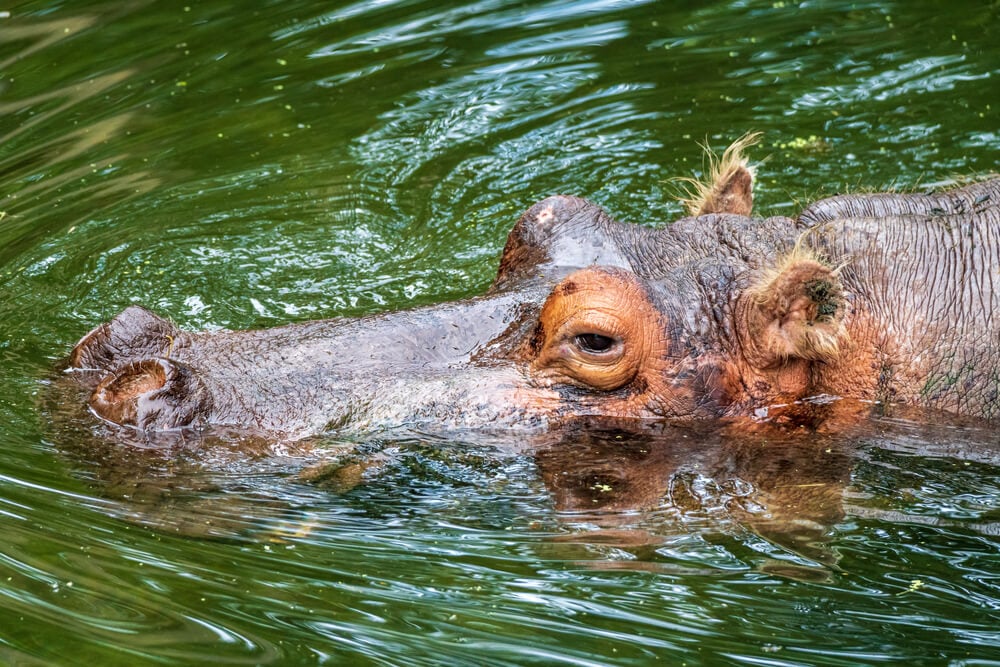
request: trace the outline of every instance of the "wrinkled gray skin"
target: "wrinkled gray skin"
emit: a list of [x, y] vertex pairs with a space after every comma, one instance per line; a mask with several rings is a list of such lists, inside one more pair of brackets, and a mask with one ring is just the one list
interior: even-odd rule
[[[434, 428], [545, 429], [573, 416], [602, 414], [603, 401], [626, 390], [604, 393], [576, 386], [545, 386], [534, 377], [525, 351], [543, 302], [555, 283], [577, 269], [590, 266], [617, 267], [634, 273], [668, 323], [671, 354], [688, 360], [739, 352], [733, 317], [740, 295], [800, 239], [839, 266], [847, 303], [846, 324], [864, 315], [876, 325], [866, 332], [877, 349], [877, 363], [850, 369], [859, 376], [855, 397], [905, 402], [990, 418], [1000, 413], [997, 327], [993, 317], [1000, 295], [992, 286], [1000, 264], [1000, 178], [943, 193], [923, 195], [882, 194], [839, 196], [810, 205], [797, 219], [713, 215], [683, 219], [661, 230], [617, 222], [587, 200], [560, 195], [531, 206], [511, 232], [495, 283], [485, 295], [464, 301], [362, 318], [318, 321], [257, 331], [187, 333], [137, 305], [86, 335], [72, 352], [68, 369], [90, 389], [103, 382], [103, 403], [92, 397], [92, 410], [107, 420], [146, 431], [222, 425], [294, 439], [333, 429], [363, 430], [418, 424]], [[751, 386], [743, 397], [721, 400], [710, 391], [693, 402], [649, 401], [635, 416], [681, 418], [750, 414], [759, 406]]]

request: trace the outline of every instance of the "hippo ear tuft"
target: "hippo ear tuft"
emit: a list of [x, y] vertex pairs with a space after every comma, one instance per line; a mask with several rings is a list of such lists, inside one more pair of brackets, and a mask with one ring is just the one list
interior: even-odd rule
[[765, 275], [747, 294], [745, 337], [744, 346], [758, 365], [766, 367], [794, 358], [815, 361], [831, 361], [838, 356], [841, 342], [846, 333], [842, 322], [846, 304], [845, 297], [837, 269], [831, 268], [807, 251], [796, 250]]
[[752, 213], [753, 195], [754, 169], [744, 154], [745, 149], [759, 142], [761, 134], [756, 132], [750, 132], [741, 137], [728, 147], [720, 158], [706, 146], [706, 154], [708, 164], [707, 173], [703, 179], [687, 178], [677, 179], [689, 188], [681, 200], [688, 214], [694, 216], [713, 214], [732, 214], [748, 216]]

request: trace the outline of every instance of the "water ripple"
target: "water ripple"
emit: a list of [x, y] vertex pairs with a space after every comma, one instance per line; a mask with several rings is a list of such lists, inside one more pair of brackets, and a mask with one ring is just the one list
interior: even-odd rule
[[[171, 450], [121, 443], [85, 413], [81, 396], [60, 396], [54, 366], [81, 334], [134, 300], [151, 305], [187, 328], [243, 327], [374, 311], [467, 296], [488, 285], [507, 231], [527, 204], [556, 191], [590, 196], [622, 218], [653, 225], [677, 215], [662, 180], [700, 170], [699, 140], [719, 149], [749, 128], [767, 132], [758, 184], [760, 212], [793, 212], [818, 192], [896, 181], [905, 184], [996, 168], [997, 7], [957, 0], [944, 22], [938, 10], [918, 3], [725, 1], [697, 5], [602, 0], [444, 4], [421, 0], [340, 3], [110, 3], [26, 1], [0, 14], [0, 361], [2, 365], [0, 475], [0, 661], [31, 664], [577, 664], [719, 663], [808, 664], [988, 660], [999, 650], [1000, 586], [996, 574], [1000, 456], [993, 433], [942, 423], [939, 415], [876, 421], [845, 441], [823, 433], [797, 439], [795, 448], [700, 432], [653, 447], [638, 433], [597, 452], [583, 436], [562, 444], [570, 463], [472, 433], [444, 438], [407, 434], [279, 446], [231, 437], [191, 439]], [[616, 469], [620, 504], [596, 503], [593, 479]], [[802, 491], [783, 506], [767, 490], [791, 474]]]

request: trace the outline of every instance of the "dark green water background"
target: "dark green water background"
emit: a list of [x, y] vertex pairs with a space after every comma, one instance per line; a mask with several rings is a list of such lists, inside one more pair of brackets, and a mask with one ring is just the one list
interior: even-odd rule
[[[357, 486], [347, 474], [303, 475], [350, 444], [326, 437], [312, 450], [189, 452], [168, 456], [99, 446], [86, 422], [62, 423], [48, 396], [54, 366], [84, 332], [134, 301], [146, 304], [188, 328], [242, 328], [385, 310], [469, 296], [488, 286], [507, 231], [526, 206], [556, 191], [588, 196], [623, 220], [659, 225], [680, 215], [668, 178], [701, 170], [700, 140], [720, 149], [747, 130], [763, 130], [758, 212], [791, 214], [819, 195], [860, 188], [927, 186], [999, 169], [1000, 3], [968, 0], [945, 2], [644, 2], [585, 0], [544, 2], [388, 0], [383, 2], [0, 2], [0, 596], [0, 664], [717, 665], [1000, 664], [1000, 441], [993, 431], [885, 417], [847, 440], [815, 436], [747, 458], [718, 438], [672, 432], [633, 448], [641, 470], [649, 450], [666, 448], [677, 459], [642, 503], [603, 504], [601, 494], [630, 484], [628, 460], [582, 433], [564, 443], [596, 461], [574, 474], [604, 512], [581, 513], [545, 471], [568, 465], [527, 454], [501, 455], [469, 433], [452, 440], [378, 435], [357, 444], [386, 461]], [[831, 492], [820, 507], [787, 508], [769, 528], [766, 488], [798, 484]], [[747, 469], [771, 456], [770, 475]]]

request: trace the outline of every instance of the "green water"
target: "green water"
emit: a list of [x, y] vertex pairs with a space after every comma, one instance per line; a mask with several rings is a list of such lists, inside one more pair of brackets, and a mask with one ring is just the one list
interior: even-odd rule
[[55, 365], [86, 330], [137, 301], [192, 329], [255, 327], [344, 314], [353, 315], [470, 296], [488, 286], [509, 227], [529, 204], [556, 191], [589, 196], [621, 219], [656, 225], [680, 215], [669, 179], [701, 170], [700, 141], [720, 149], [747, 130], [763, 130], [757, 211], [791, 214], [821, 194], [891, 185], [921, 188], [999, 169], [1000, 4], [994, 2], [613, 2], [400, 2], [265, 2], [19, 2], [0, 4], [0, 588], [0, 664], [724, 665], [1000, 664], [1000, 441], [992, 430], [944, 423], [937, 416], [887, 415], [842, 436], [729, 438], [711, 429], [565, 434], [554, 450], [540, 454], [464, 433], [452, 440], [386, 433], [352, 444], [328, 436], [310, 449], [258, 447], [164, 453], [126, 450], [93, 438], [86, 419], [62, 417], [48, 390]]

